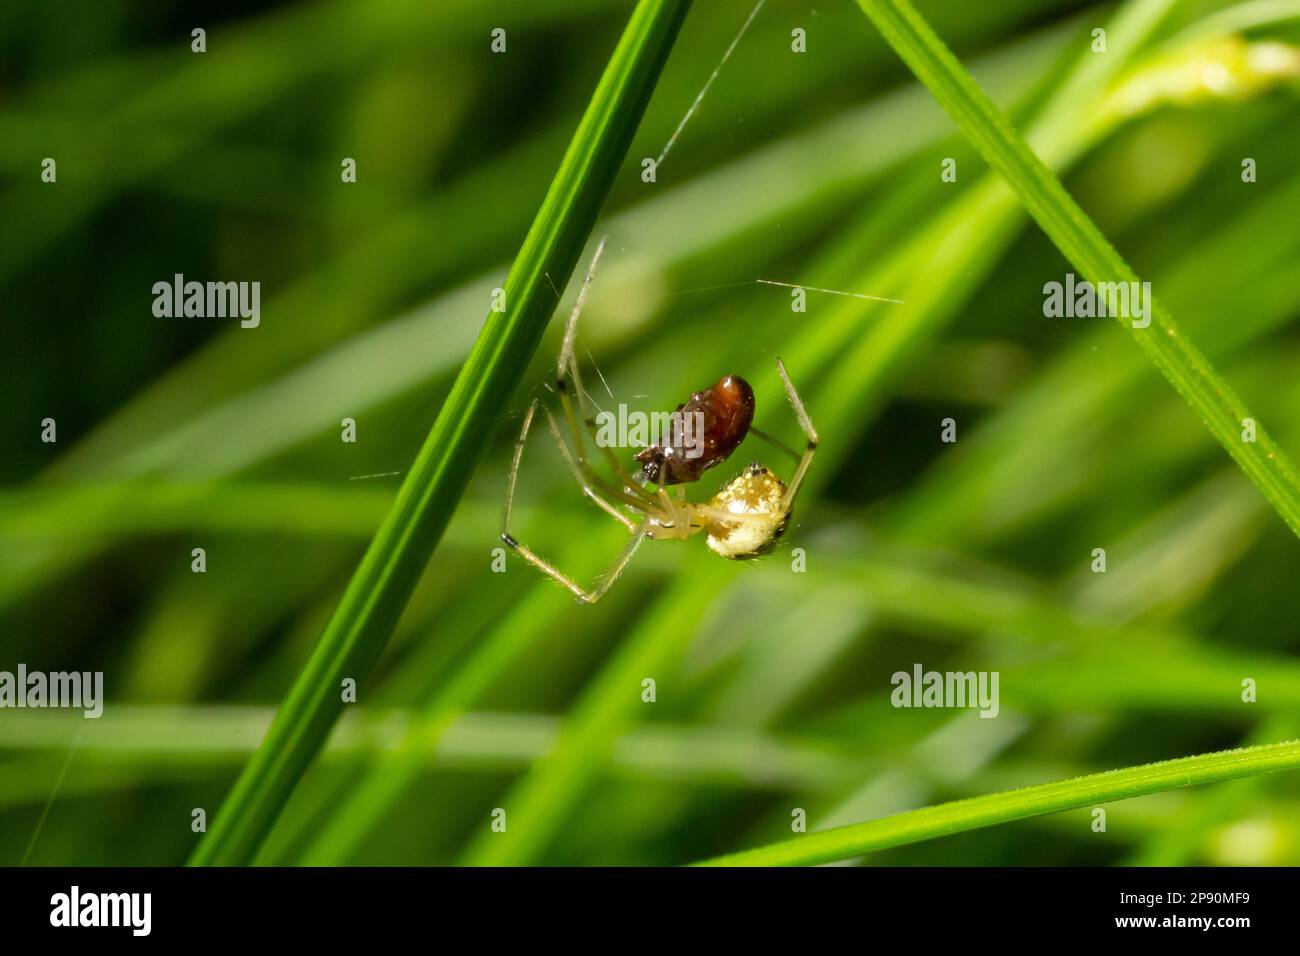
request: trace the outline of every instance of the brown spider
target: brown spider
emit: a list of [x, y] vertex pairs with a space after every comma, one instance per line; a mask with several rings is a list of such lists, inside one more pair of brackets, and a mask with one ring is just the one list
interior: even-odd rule
[[[501, 540], [532, 565], [561, 584], [585, 603], [594, 603], [606, 593], [627, 566], [643, 539], [680, 540], [704, 532], [711, 551], [731, 560], [748, 560], [770, 552], [789, 526], [794, 501], [818, 445], [818, 436], [780, 357], [776, 361], [777, 369], [807, 442], [802, 455], [751, 425], [755, 403], [752, 388], [739, 376], [725, 376], [708, 390], [696, 392], [672, 414], [677, 417], [699, 414], [704, 434], [692, 457], [676, 438], [663, 438], [638, 453], [634, 460], [642, 466], [639, 478], [629, 473], [610, 449], [596, 440], [596, 423], [580, 379], [574, 348], [577, 322], [604, 245], [603, 239], [597, 248], [568, 321], [558, 358], [555, 388], [574, 448], [566, 443], [555, 415], [543, 405], [549, 428], [569, 468], [585, 494], [629, 531], [631, 540], [594, 588], [587, 590], [515, 538], [508, 528], [522, 453], [538, 403], [535, 398], [528, 408], [513, 455], [503, 507]], [[791, 456], [798, 463], [789, 485], [759, 462], [752, 462], [705, 504], [686, 501], [684, 485], [699, 479], [703, 472], [727, 459], [750, 432]], [[596, 473], [588, 459], [584, 429], [622, 481], [621, 487]], [[628, 517], [614, 502], [640, 515], [640, 521]], [[677, 497], [670, 496], [665, 487], [678, 484]]]

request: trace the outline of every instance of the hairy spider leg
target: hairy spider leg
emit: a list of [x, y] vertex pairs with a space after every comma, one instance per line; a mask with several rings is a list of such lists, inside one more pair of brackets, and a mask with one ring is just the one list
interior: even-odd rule
[[[602, 237], [594, 253], [566, 325], [556, 369], [556, 388], [575, 448], [576, 458], [589, 481], [595, 477], [587, 456], [583, 428], [589, 429], [590, 437], [630, 493], [647, 505], [654, 504], [655, 500], [619, 461], [613, 450], [601, 444], [597, 439], [597, 427], [581, 379], [575, 351], [577, 324], [607, 239]], [[575, 396], [581, 416], [574, 408]]]
[[655, 486], [661, 514], [650, 514], [647, 519], [654, 518], [661, 529], [672, 529], [670, 534], [663, 536], [667, 539], [685, 539], [703, 529], [703, 525], [695, 522], [694, 515], [698, 513], [686, 500], [684, 485], [679, 485], [675, 502], [666, 487], [667, 470], [663, 469]]
[[789, 512], [813, 458], [819, 441], [818, 436], [804, 405], [790, 377], [782, 360], [779, 356], [775, 361], [787, 395], [806, 438], [806, 446], [793, 478], [788, 485], [782, 501], [783, 510]]
[[792, 449], [785, 443], [750, 424], [749, 433], [762, 440], [768, 443], [788, 456], [797, 464], [800, 462], [801, 455]]
[[[513, 536], [510, 530], [510, 521], [520, 463], [537, 404], [536, 400], [530, 404], [514, 450], [502, 512], [501, 539], [506, 545], [535, 567], [565, 587], [583, 602], [593, 604], [603, 596], [622, 573], [646, 535], [650, 517], [645, 518], [638, 524], [633, 523], [581, 481], [581, 473], [573, 469], [586, 493], [606, 511], [623, 523], [632, 536], [618, 557], [591, 589], [585, 589], [552, 564], [538, 555]], [[548, 410], [548, 415], [555, 439], [560, 440], [558, 428]], [[566, 460], [572, 466], [577, 466], [561, 440], [560, 442]]]
[[503, 535], [503, 541], [517, 553], [540, 571], [546, 574], [573, 593], [579, 600], [587, 604], [594, 604], [604, 596], [621, 575], [646, 536], [647, 526], [643, 520], [615, 561], [598, 580], [593, 588], [585, 589], [566, 574], [507, 534]]
[[[562, 436], [559, 424], [549, 409], [544, 407], [548, 427], [560, 451], [574, 478], [587, 496], [591, 498], [596, 504], [621, 523], [631, 532], [635, 529], [636, 523], [619, 510], [614, 505], [597, 493]], [[641, 509], [643, 503], [621, 492], [610, 484], [594, 476], [599, 482], [601, 488], [605, 493], [616, 497], [625, 504], [631, 507]]]

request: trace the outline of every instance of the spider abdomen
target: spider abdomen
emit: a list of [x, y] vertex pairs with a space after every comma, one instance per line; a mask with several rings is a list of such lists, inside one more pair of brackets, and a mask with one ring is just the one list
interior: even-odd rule
[[737, 521], [711, 515], [706, 525], [708, 546], [715, 553], [732, 560], [747, 560], [769, 553], [789, 525], [791, 512], [783, 507], [786, 484], [767, 468], [755, 462], [725, 485], [710, 503], [710, 512], [724, 511], [737, 516]]

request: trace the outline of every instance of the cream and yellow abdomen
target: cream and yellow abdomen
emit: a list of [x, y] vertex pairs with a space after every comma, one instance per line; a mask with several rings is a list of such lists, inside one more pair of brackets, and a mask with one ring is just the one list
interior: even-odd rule
[[[786, 484], [767, 468], [755, 462], [733, 479], [710, 501], [706, 526], [708, 547], [714, 552], [728, 559], [743, 560], [758, 557], [771, 551], [789, 524], [790, 512], [783, 509]], [[735, 521], [720, 517], [719, 512], [736, 515]]]

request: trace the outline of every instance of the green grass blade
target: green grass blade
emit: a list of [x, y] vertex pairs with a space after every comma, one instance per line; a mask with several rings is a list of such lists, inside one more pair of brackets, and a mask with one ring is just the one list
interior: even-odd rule
[[[989, 164], [1004, 176], [1026, 209], [1063, 254], [1089, 282], [1139, 283], [1139, 278], [938, 37], [907, 0], [858, 0], [859, 5], [918, 78], [923, 82]], [[1300, 534], [1300, 480], [1285, 453], [1260, 426], [1255, 443], [1242, 441], [1243, 419], [1254, 418], [1237, 395], [1184, 334], [1167, 311], [1153, 299], [1149, 327], [1133, 328], [1128, 318], [1119, 319], [1124, 326], [1295, 533]]]
[[[858, 287], [899, 295], [898, 281], [912, 280], [901, 292], [909, 305], [895, 307], [864, 331], [861, 304], [854, 302], [833, 313], [833, 321], [809, 325], [786, 352], [793, 368], [818, 369], [835, 359], [834, 369], [811, 391], [810, 406], [821, 428], [843, 435], [849, 428], [862, 428], [865, 407], [884, 393], [884, 377], [956, 311], [941, 300], [952, 296], [952, 286], [939, 285], [923, 290], [913, 276], [935, 274], [916, 263], [929, 264], [935, 248], [947, 249], [944, 263], [933, 263], [966, 280], [989, 267], [991, 221], [1005, 221], [1015, 204], [997, 182], [963, 196], [960, 216], [949, 207], [921, 235], [854, 280]], [[606, 755], [617, 726], [638, 719], [639, 698], [626, 692], [630, 675], [658, 673], [680, 658], [691, 635], [690, 621], [683, 625], [682, 606], [717, 607], [733, 576], [707, 554], [682, 559], [676, 585], [664, 591], [658, 602], [639, 611], [636, 630], [573, 706], [563, 739], [551, 759], [538, 763], [504, 800], [517, 826], [508, 842], [481, 835], [467, 850], [464, 860], [475, 865], [522, 865], [534, 862], [552, 843]], [[836, 456], [846, 449], [845, 442], [823, 443], [818, 469], [810, 474], [803, 493], [807, 500], [835, 469]], [[1096, 78], [1071, 70], [1070, 89], [1087, 91]], [[1067, 125], [1054, 115], [1071, 104], [1055, 97], [1047, 115], [1053, 127]]]
[[701, 865], [730, 866], [767, 866], [812, 865], [843, 860], [878, 850], [1016, 820], [1190, 786], [1252, 776], [1273, 771], [1300, 769], [1300, 742], [1294, 741], [1188, 757], [1084, 776], [1068, 780], [938, 805], [853, 825], [808, 834], [800, 838], [704, 861]]
[[362, 679], [382, 652], [461, 495], [495, 425], [538, 344], [555, 303], [551, 282], [569, 278], [612, 184], [688, 8], [690, 0], [640, 0], [608, 64], [505, 284], [507, 311], [490, 314], [391, 509], [358, 568], [312, 656], [284, 702], [267, 737], [242, 774], [210, 830], [193, 853], [191, 864], [239, 865], [250, 861], [296, 784], [324, 742], [341, 711], [340, 686], [344, 678]]

